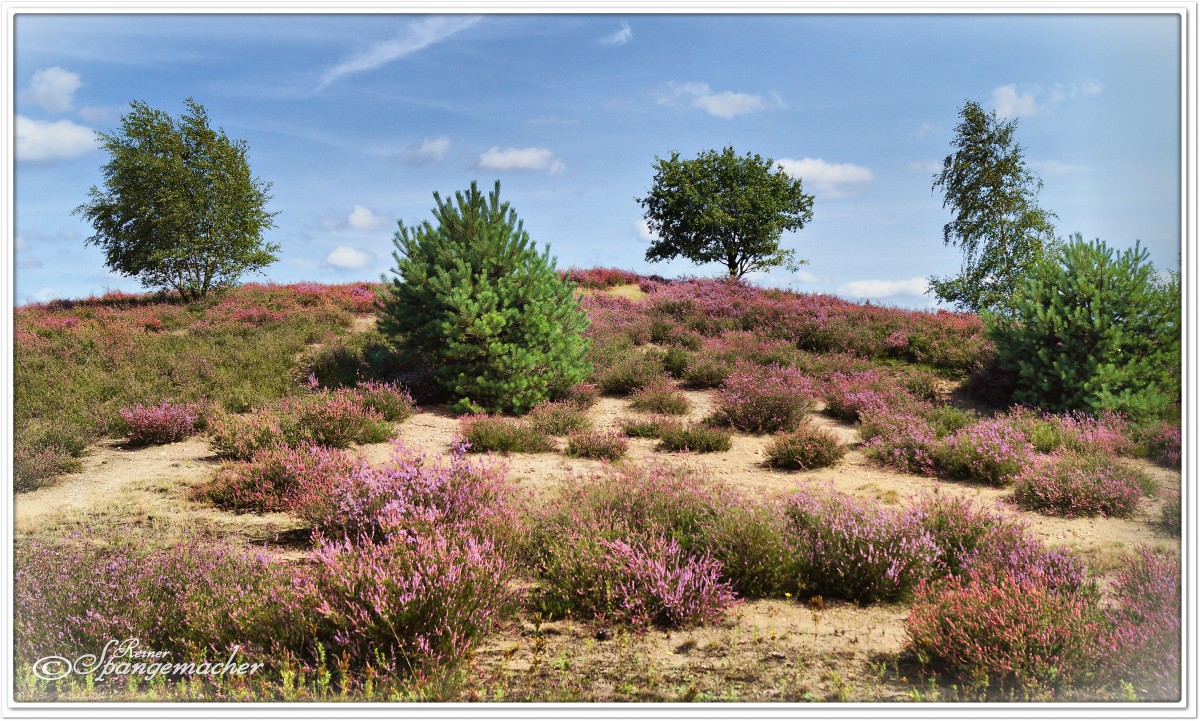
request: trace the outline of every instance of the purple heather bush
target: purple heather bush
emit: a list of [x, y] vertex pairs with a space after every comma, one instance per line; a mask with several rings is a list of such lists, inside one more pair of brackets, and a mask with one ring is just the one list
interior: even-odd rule
[[1180, 686], [1182, 599], [1182, 580], [1180, 559], [1175, 553], [1158, 551], [1142, 546], [1126, 559], [1117, 572], [1111, 593], [1117, 602], [1107, 611], [1114, 626], [1111, 643], [1114, 650], [1112, 667], [1123, 677], [1149, 687], [1144, 695], [1147, 700], [1173, 701], [1180, 699]]
[[765, 449], [766, 463], [772, 467], [799, 470], [808, 470], [835, 465], [845, 456], [846, 448], [833, 433], [806, 421], [802, 423], [793, 431], [776, 435]]
[[786, 502], [788, 528], [801, 558], [809, 560], [805, 576], [811, 590], [818, 593], [863, 602], [900, 599], [910, 593], [917, 583], [931, 574], [938, 556], [938, 549], [929, 533], [922, 525], [920, 515], [911, 511], [900, 511], [858, 501], [847, 495], [833, 491], [817, 494], [805, 490], [790, 496]]
[[628, 450], [628, 442], [619, 432], [586, 431], [573, 433], [568, 436], [566, 454], [573, 457], [614, 461], [624, 456]]
[[1014, 498], [1022, 508], [1071, 517], [1109, 516], [1130, 517], [1145, 494], [1156, 490], [1154, 482], [1149, 476], [1109, 455], [1060, 451], [1032, 463], [1017, 479], [1014, 486]]
[[823, 384], [823, 394], [826, 404], [825, 412], [833, 417], [852, 422], [858, 421], [865, 412], [891, 409], [911, 403], [916, 399], [899, 382], [875, 369], [849, 373], [834, 372]]
[[673, 384], [664, 378], [659, 378], [635, 392], [631, 396], [630, 405], [632, 409], [646, 412], [676, 415], [682, 415], [688, 412], [690, 405], [686, 397], [676, 390]]
[[1006, 419], [983, 420], [959, 430], [946, 438], [935, 447], [934, 455], [938, 471], [945, 476], [982, 482], [995, 486], [1005, 486], [1012, 482], [1032, 460], [1034, 449], [1016, 426]]
[[525, 420], [537, 431], [546, 435], [559, 436], [590, 429], [591, 423], [586, 414], [587, 407], [570, 400], [551, 401], [544, 402], [536, 406], [526, 415]]
[[122, 420], [127, 427], [130, 444], [140, 446], [166, 444], [182, 440], [196, 433], [204, 424], [205, 404], [175, 403], [165, 401], [157, 405], [147, 406], [136, 404], [127, 408], [121, 408], [118, 412]]
[[232, 462], [221, 467], [210, 481], [194, 488], [192, 494], [224, 508], [265, 512], [292, 512], [298, 505], [314, 495], [328, 493], [340, 480], [353, 472], [357, 464], [345, 451], [307, 444], [294, 448], [281, 446], [258, 450], [249, 460]]
[[506, 453], [517, 452], [526, 453], [549, 452], [555, 449], [554, 441], [532, 423], [520, 419], [479, 413], [481, 414], [462, 416], [459, 420], [459, 435], [468, 445], [470, 451], [476, 453], [491, 452]]
[[793, 430], [813, 407], [815, 397], [811, 379], [797, 369], [773, 364], [767, 366], [739, 365], [724, 381], [717, 395], [715, 419], [720, 423], [751, 433], [770, 433]]
[[865, 411], [858, 428], [860, 436], [865, 440], [864, 451], [870, 458], [903, 471], [923, 475], [935, 475], [937, 468], [934, 455], [937, 450], [938, 440], [935, 428], [927, 419], [914, 410], [881, 409]]
[[380, 414], [387, 422], [401, 422], [412, 416], [415, 410], [414, 401], [409, 391], [396, 383], [375, 381], [366, 381], [359, 384], [349, 392], [365, 407], [373, 410]]
[[1177, 469], [1181, 468], [1181, 429], [1179, 424], [1166, 421], [1159, 421], [1135, 427], [1131, 432], [1135, 453], [1165, 467]]

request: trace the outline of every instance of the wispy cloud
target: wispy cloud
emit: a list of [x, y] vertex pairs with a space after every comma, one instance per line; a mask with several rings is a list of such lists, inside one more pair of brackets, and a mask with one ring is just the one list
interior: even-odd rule
[[1019, 87], [1015, 84], [1000, 86], [992, 90], [992, 105], [999, 117], [1008, 118], [1037, 115], [1050, 112], [1060, 103], [1080, 97], [1100, 94], [1103, 90], [1102, 82], [1094, 79], [1087, 79], [1069, 85], [1057, 84], [1049, 88], [1038, 85]]
[[363, 50], [352, 55], [324, 73], [316, 89], [321, 90], [340, 78], [350, 74], [372, 70], [421, 50], [479, 22], [480, 17], [434, 16], [412, 23], [398, 37], [375, 43]]
[[837, 288], [837, 293], [846, 296], [854, 298], [873, 298], [878, 299], [899, 296], [923, 296], [928, 288], [928, 279], [921, 277], [904, 280], [879, 280], [875, 279], [851, 281], [842, 285]]
[[632, 38], [633, 34], [631, 28], [627, 22], [622, 22], [620, 29], [611, 34], [600, 39], [600, 44], [612, 46], [623, 45], [629, 42]]
[[852, 194], [852, 189], [846, 186], [873, 181], [873, 172], [865, 167], [848, 163], [830, 163], [818, 158], [809, 158], [798, 159], [782, 158], [776, 162], [790, 176], [801, 179], [805, 184], [807, 189], [828, 197], [837, 198]]
[[532, 147], [528, 148], [508, 148], [504, 149], [494, 146], [480, 156], [478, 168], [488, 170], [504, 170], [545, 171], [552, 175], [556, 175], [564, 171], [566, 167], [564, 161], [556, 156], [549, 149]]
[[403, 158], [404, 162], [411, 165], [427, 166], [436, 165], [444, 159], [449, 149], [451, 142], [449, 138], [445, 135], [431, 138], [426, 138], [408, 147], [404, 153]]
[[48, 113], [63, 113], [72, 109], [74, 92], [84, 85], [79, 74], [56, 66], [39, 70], [34, 73], [30, 87], [20, 94], [21, 99], [35, 103]]
[[322, 223], [323, 228], [327, 230], [339, 230], [343, 229], [360, 230], [378, 230], [391, 224], [392, 220], [389, 216], [379, 213], [364, 205], [355, 204], [349, 214], [345, 216], [325, 219]]
[[37, 120], [18, 115], [15, 120], [16, 138], [16, 158], [21, 161], [38, 162], [48, 162], [76, 157], [98, 149], [95, 131], [67, 120], [52, 122]]
[[343, 270], [359, 270], [367, 267], [374, 262], [375, 258], [374, 254], [361, 249], [345, 246], [338, 246], [326, 256], [324, 263], [328, 266]]
[[702, 109], [712, 115], [730, 120], [737, 116], [765, 110], [770, 107], [782, 106], [782, 101], [776, 94], [769, 99], [761, 95], [729, 91], [713, 92], [708, 84], [699, 82], [675, 83], [671, 82], [665, 91], [659, 94], [658, 103], [669, 105], [683, 105]]

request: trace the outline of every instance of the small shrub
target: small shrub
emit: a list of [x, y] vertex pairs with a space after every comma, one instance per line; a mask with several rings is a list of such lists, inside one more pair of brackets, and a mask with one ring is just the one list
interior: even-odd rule
[[960, 430], [979, 422], [978, 414], [971, 410], [948, 405], [918, 405], [913, 408], [932, 426], [936, 438], [940, 439], [951, 435]]
[[491, 451], [502, 453], [520, 452], [525, 453], [550, 452], [555, 449], [553, 440], [523, 420], [483, 414], [473, 416], [464, 416], [460, 418], [459, 436], [469, 444], [469, 450], [476, 453]]
[[354, 390], [362, 405], [379, 413], [388, 422], [401, 422], [412, 416], [415, 411], [414, 401], [411, 394], [396, 383], [375, 381], [367, 381], [359, 384]]
[[334, 486], [340, 478], [348, 475], [354, 470], [355, 462], [345, 452], [311, 445], [303, 445], [297, 448], [283, 446], [259, 450], [248, 460], [228, 464], [220, 468], [209, 482], [195, 487], [191, 492], [194, 497], [204, 499], [223, 508], [264, 512], [293, 511], [300, 500], [314, 493], [319, 493]]
[[597, 370], [593, 378], [595, 382], [604, 393], [618, 395], [627, 395], [652, 383], [659, 375], [658, 364], [649, 362], [645, 354], [639, 351], [632, 351], [621, 356], [608, 366]]
[[565, 392], [563, 400], [574, 404], [584, 409], [594, 406], [598, 400], [601, 392], [598, 386], [592, 383], [582, 382], [572, 386]]
[[627, 437], [642, 438], [660, 438], [664, 431], [670, 429], [678, 429], [682, 427], [682, 423], [674, 418], [663, 416], [654, 416], [648, 419], [640, 418], [626, 418], [621, 421], [622, 431]]
[[283, 433], [289, 444], [310, 443], [344, 449], [354, 443], [372, 443], [387, 440], [392, 432], [392, 427], [380, 413], [367, 405], [364, 398], [357, 393], [356, 389], [338, 389], [331, 391], [322, 391], [312, 395], [284, 398], [279, 403]]
[[807, 470], [835, 465], [844, 457], [846, 449], [832, 432], [807, 423], [802, 423], [797, 429], [789, 433], [777, 435], [765, 450], [768, 465], [779, 468]]
[[1109, 456], [1068, 452], [1059, 452], [1028, 467], [1016, 480], [1014, 487], [1014, 497], [1022, 508], [1071, 517], [1109, 516], [1128, 517], [1135, 511], [1143, 495], [1149, 490], [1154, 490], [1153, 481], [1149, 476]]
[[773, 364], [762, 368], [741, 366], [725, 379], [717, 395], [716, 421], [750, 433], [770, 433], [793, 430], [813, 407], [814, 395], [811, 380], [798, 370]]
[[1008, 421], [1002, 419], [982, 421], [961, 429], [945, 439], [933, 448], [938, 472], [951, 477], [983, 482], [995, 486], [1005, 486], [1012, 482], [1031, 461], [1033, 449], [1018, 428]]
[[885, 409], [867, 412], [858, 428], [859, 434], [865, 440], [864, 450], [868, 457], [906, 472], [930, 476], [935, 475], [937, 468], [934, 455], [937, 451], [938, 440], [934, 428], [925, 418], [911, 411], [898, 410], [894, 412]]
[[666, 350], [662, 360], [662, 366], [664, 371], [669, 374], [672, 378], [681, 379], [685, 377], [687, 371], [693, 360], [693, 355], [687, 350], [678, 346], [670, 346]]
[[591, 424], [586, 414], [586, 407], [568, 400], [563, 401], [545, 402], [536, 406], [524, 419], [537, 431], [543, 434], [553, 436], [561, 436], [590, 429]]
[[720, 386], [732, 371], [731, 366], [727, 363], [704, 357], [692, 359], [684, 374], [684, 381], [689, 387], [698, 389], [713, 388]]
[[920, 586], [905, 625], [908, 651], [924, 665], [982, 688], [1020, 689], [1037, 697], [1064, 685], [1090, 683], [1108, 661], [1100, 643], [1108, 628], [1094, 596], [1061, 592], [1046, 582], [1019, 581], [1004, 574], [993, 582], [984, 583], [955, 578], [940, 583]]
[[1175, 701], [1180, 698], [1182, 595], [1182, 579], [1180, 558], [1171, 552], [1159, 552], [1141, 545], [1126, 559], [1115, 575], [1112, 594], [1118, 603], [1107, 611], [1114, 627], [1111, 646], [1114, 650], [1109, 660], [1111, 672], [1123, 680], [1133, 680], [1140, 686], [1150, 685], [1146, 700]]
[[690, 405], [686, 397], [677, 391], [665, 380], [660, 380], [652, 383], [635, 392], [631, 398], [630, 407], [636, 410], [661, 414], [682, 415], [688, 412]]
[[568, 436], [566, 452], [568, 456], [592, 459], [617, 460], [626, 454], [628, 447], [626, 440], [620, 435], [616, 433], [586, 432], [575, 432]]
[[734, 595], [727, 582], [721, 580], [721, 564], [706, 556], [696, 557], [687, 555], [675, 540], [660, 535], [648, 542], [600, 541], [610, 555], [611, 571], [601, 576], [613, 584], [615, 616], [637, 625], [651, 624], [664, 627], [676, 627], [722, 620], [726, 609], [734, 602]]
[[182, 440], [196, 433], [203, 424], [203, 407], [197, 404], [164, 402], [154, 406], [146, 406], [136, 404], [128, 408], [121, 408], [118, 412], [123, 422], [128, 428], [129, 441], [131, 445], [140, 446], [166, 444]]
[[1137, 456], [1147, 458], [1164, 467], [1177, 469], [1181, 468], [1181, 429], [1179, 424], [1166, 421], [1160, 421], [1152, 423], [1140, 424], [1133, 427], [1131, 432], [1133, 445], [1131, 452]]
[[914, 401], [913, 396], [896, 381], [874, 369], [848, 373], [834, 372], [824, 384], [825, 413], [839, 419], [854, 422], [859, 420], [866, 411], [878, 411], [889, 408], [893, 409]]
[[207, 431], [211, 448], [221, 458], [240, 460], [248, 460], [258, 451], [286, 445], [287, 441], [279, 415], [275, 410], [264, 408], [244, 416], [218, 411], [210, 416]]
[[920, 517], [912, 512], [901, 512], [875, 505], [862, 504], [847, 495], [835, 492], [819, 495], [803, 491], [788, 497], [786, 504], [788, 528], [801, 558], [809, 558], [805, 578], [812, 592], [858, 601], [895, 600], [903, 598], [923, 579], [930, 575], [938, 550], [928, 532], [922, 527]]
[[1175, 536], [1180, 536], [1182, 531], [1182, 514], [1181, 495], [1178, 493], [1170, 493], [1164, 501], [1161, 509], [1160, 518], [1160, 523], [1164, 530]]
[[659, 429], [659, 443], [656, 450], [663, 451], [703, 453], [730, 451], [732, 445], [732, 436], [729, 432], [702, 424], [682, 426], [664, 426]]

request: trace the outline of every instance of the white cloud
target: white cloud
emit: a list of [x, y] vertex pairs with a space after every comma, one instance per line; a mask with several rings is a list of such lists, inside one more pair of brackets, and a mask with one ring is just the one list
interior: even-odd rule
[[46, 302], [58, 297], [58, 291], [52, 287], [44, 287], [33, 293], [26, 296], [32, 299], [36, 302]]
[[545, 171], [552, 175], [559, 174], [565, 170], [565, 163], [548, 149], [535, 147], [527, 148], [510, 148], [502, 149], [496, 146], [481, 154], [478, 164], [479, 169], [492, 170], [506, 170]]
[[439, 164], [445, 157], [451, 144], [450, 139], [445, 135], [432, 138], [426, 138], [408, 147], [404, 154], [404, 162], [413, 165], [427, 166]]
[[599, 42], [605, 45], [625, 45], [632, 37], [632, 30], [627, 22], [621, 22], [621, 28], [613, 33], [602, 38]]
[[838, 287], [837, 293], [854, 298], [886, 298], [896, 296], [917, 296], [925, 294], [928, 287], [928, 279], [921, 277], [904, 280], [863, 280], [851, 281]]
[[365, 268], [375, 261], [375, 255], [360, 249], [343, 246], [338, 246], [325, 257], [325, 264], [339, 269], [354, 270]]
[[30, 88], [22, 93], [22, 97], [40, 106], [48, 113], [61, 113], [70, 110], [73, 104], [73, 95], [83, 84], [78, 74], [56, 66], [36, 71], [33, 76]]
[[68, 120], [60, 120], [55, 122], [41, 121], [18, 115], [15, 122], [16, 134], [16, 155], [19, 160], [38, 162], [70, 158], [79, 156], [98, 148], [95, 133], [91, 128], [76, 124]]
[[636, 230], [640, 238], [647, 241], [655, 241], [659, 239], [657, 235], [650, 229], [648, 221], [643, 218], [635, 223]]
[[376, 230], [385, 227], [389, 224], [389, 219], [385, 216], [376, 213], [370, 208], [356, 204], [347, 218], [347, 223], [348, 227], [358, 230]]
[[829, 163], [819, 158], [805, 158], [797, 160], [788, 158], [781, 158], [776, 162], [789, 176], [802, 179], [807, 189], [832, 198], [843, 197], [851, 193], [845, 186], [873, 180], [873, 172], [865, 167], [848, 163]]
[[714, 116], [726, 119], [763, 110], [774, 105], [783, 105], [777, 96], [770, 102], [760, 95], [726, 91], [715, 94], [706, 83], [696, 82], [670, 83], [666, 92], [659, 94], [658, 103], [671, 105], [680, 103], [702, 109]]
[[799, 270], [792, 274], [793, 278], [798, 282], [805, 283], [820, 283], [827, 282], [831, 279], [826, 276], [818, 276], [806, 270]]
[[1043, 110], [1038, 105], [1032, 92], [1019, 93], [1015, 84], [1011, 84], [994, 88], [992, 95], [992, 104], [999, 118], [1009, 118], [1026, 115], [1032, 115]]
[[323, 74], [317, 90], [323, 89], [336, 80], [346, 75], [375, 69], [430, 46], [478, 22], [481, 18], [456, 16], [434, 16], [412, 23], [401, 35], [389, 40], [377, 42], [344, 60]]
[[1057, 84], [1047, 90], [1041, 86], [1024, 87], [1019, 90], [1017, 85], [1011, 84], [995, 88], [992, 93], [992, 104], [999, 118], [1009, 118], [1050, 113], [1057, 104], [1083, 96], [1097, 95], [1103, 91], [1103, 84], [1095, 79], [1086, 79], [1069, 85]]

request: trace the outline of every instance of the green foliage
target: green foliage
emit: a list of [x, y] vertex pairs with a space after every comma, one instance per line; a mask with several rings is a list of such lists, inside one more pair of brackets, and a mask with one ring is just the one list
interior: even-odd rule
[[805, 261], [796, 261], [793, 250], [781, 250], [779, 243], [782, 232], [801, 229], [812, 217], [813, 197], [804, 193], [800, 179], [790, 177], [770, 159], [754, 154], [738, 157], [731, 146], [719, 152], [709, 150], [690, 160], [682, 160], [674, 150], [669, 159], [656, 158], [656, 173], [650, 193], [637, 201], [644, 207], [649, 228], [657, 237], [646, 253], [646, 261], [670, 260], [682, 256], [698, 264], [717, 262], [725, 264], [731, 277], [740, 278], [746, 273], [781, 266], [794, 270]]
[[176, 289], [185, 301], [197, 300], [215, 289], [235, 284], [243, 273], [258, 270], [275, 261], [279, 246], [262, 241], [262, 231], [272, 227], [274, 214], [265, 211], [270, 185], [252, 176], [246, 157], [246, 141], [229, 139], [223, 130], [211, 130], [204, 107], [190, 98], [186, 102], [188, 111], [177, 119], [135, 100], [115, 134], [99, 134], [110, 159], [103, 169], [104, 189], [90, 188], [90, 201], [74, 210], [91, 222], [96, 232], [87, 242], [103, 249], [107, 267], [126, 276], [139, 277], [144, 288]]
[[453, 411], [526, 412], [551, 396], [561, 396], [590, 372], [583, 358], [588, 345], [581, 335], [587, 324], [569, 282], [559, 278], [548, 248], [540, 255], [508, 203], [499, 201], [499, 181], [485, 198], [473, 181], [468, 191], [456, 193], [453, 201], [444, 201], [435, 191], [434, 225], [428, 221], [412, 229], [401, 224], [394, 238], [396, 267], [383, 295], [377, 326], [411, 364], [431, 364], [437, 381], [454, 397]]
[[989, 330], [1001, 367], [1016, 376], [1015, 401], [1053, 411], [1079, 410], [1093, 415], [1105, 409], [1139, 417], [1174, 414], [1180, 398], [1182, 311], [1178, 280], [1160, 282], [1145, 250], [1138, 245], [1117, 254], [1102, 241], [1084, 242], [1078, 234], [1052, 258], [1036, 267], [1015, 299], [1013, 317], [996, 319]]
[[1000, 121], [995, 112], [987, 115], [976, 102], [968, 101], [958, 115], [962, 118], [952, 144], [956, 151], [944, 159], [942, 172], [934, 179], [933, 188], [945, 191], [943, 206], [952, 209], [954, 219], [943, 228], [944, 244], [961, 247], [964, 256], [960, 275], [952, 278], [930, 278], [930, 287], [937, 297], [974, 312], [987, 310], [1004, 313], [1011, 309], [1010, 300], [1028, 268], [1045, 256], [1054, 244], [1052, 218], [1057, 216], [1036, 206], [1036, 195], [1043, 184], [1027, 167], [1020, 146], [1013, 141], [1016, 120]]

